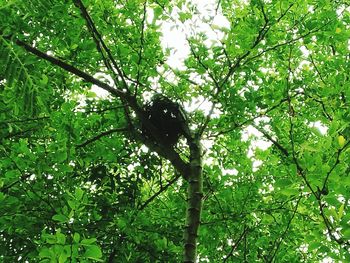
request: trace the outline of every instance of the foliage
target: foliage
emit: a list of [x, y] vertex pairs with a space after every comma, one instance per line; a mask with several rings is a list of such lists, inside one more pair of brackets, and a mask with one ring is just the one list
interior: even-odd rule
[[[85, 17], [79, 1], [38, 0], [24, 1], [0, 0], [0, 261], [8, 262], [181, 262], [182, 256], [186, 201], [186, 180], [180, 177], [169, 162], [139, 142], [130, 125], [137, 125], [134, 114], [123, 100], [112, 95], [99, 97], [92, 84], [30, 53], [17, 43], [22, 41], [79, 69], [104, 82], [112, 82], [120, 89], [126, 83], [140, 103], [146, 103], [149, 94], [160, 93], [187, 106], [203, 99], [205, 107], [189, 107], [188, 118], [192, 129], [203, 127], [202, 143], [204, 148], [204, 202], [198, 242], [198, 257], [200, 262], [321, 262], [326, 259], [336, 262], [350, 262], [350, 174], [350, 121], [349, 42], [350, 6], [344, 1], [259, 1], [217, 1], [208, 14], [202, 14], [198, 4], [184, 1], [109, 1], [89, 0], [83, 1], [89, 16]], [[168, 59], [175, 50], [161, 46], [162, 26], [171, 22], [174, 31], [184, 28], [189, 52], [180, 68], [172, 67]], [[189, 149], [181, 138], [175, 149], [184, 160], [189, 157]], [[213, 19], [218, 16], [224, 17], [229, 26], [216, 25]], [[96, 45], [96, 31], [109, 49]], [[113, 55], [115, 64], [106, 64], [107, 50]], [[214, 41], [208, 36], [214, 33], [219, 37]], [[198, 25], [207, 25], [204, 31]]]

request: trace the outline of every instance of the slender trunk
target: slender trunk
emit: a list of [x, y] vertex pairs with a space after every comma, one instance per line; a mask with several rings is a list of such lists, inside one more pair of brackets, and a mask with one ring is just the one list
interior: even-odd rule
[[202, 164], [202, 156], [200, 143], [199, 139], [194, 139], [190, 144], [191, 157], [190, 164], [190, 175], [188, 181], [188, 196], [186, 216], [186, 223], [184, 233], [184, 263], [192, 263], [196, 262], [197, 252], [197, 240], [200, 223], [202, 204], [203, 191]]

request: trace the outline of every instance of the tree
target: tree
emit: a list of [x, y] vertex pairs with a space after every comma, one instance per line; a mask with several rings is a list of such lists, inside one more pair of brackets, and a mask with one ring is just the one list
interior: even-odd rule
[[[207, 13], [201, 12], [199, 5], [191, 1], [99, 1], [95, 0], [51, 1], [17, 1], [1, 0], [0, 11], [0, 172], [0, 259], [5, 262], [188, 262], [268, 262], [350, 262], [349, 192], [350, 182], [349, 66], [350, 6], [344, 1], [216, 1]], [[149, 96], [160, 94], [188, 110], [182, 125], [189, 128], [175, 145], [166, 143], [157, 127], [147, 114]], [[173, 68], [167, 60], [174, 50], [162, 47], [162, 27], [163, 23], [173, 23], [174, 29], [183, 27], [189, 52], [182, 67]], [[109, 96], [100, 96], [94, 92], [96, 86], [108, 92]], [[226, 26], [215, 24], [215, 17], [225, 18]], [[211, 33], [216, 33], [217, 39], [208, 38]], [[200, 101], [196, 108], [190, 106]]]

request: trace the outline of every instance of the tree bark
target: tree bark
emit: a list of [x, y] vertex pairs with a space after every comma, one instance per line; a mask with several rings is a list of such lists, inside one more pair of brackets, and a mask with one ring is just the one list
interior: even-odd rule
[[190, 162], [190, 173], [188, 181], [188, 195], [186, 217], [186, 222], [184, 232], [184, 263], [192, 263], [196, 262], [197, 254], [197, 240], [200, 223], [202, 206], [203, 189], [202, 166], [202, 152], [199, 138], [196, 138], [189, 142], [189, 144], [191, 157]]

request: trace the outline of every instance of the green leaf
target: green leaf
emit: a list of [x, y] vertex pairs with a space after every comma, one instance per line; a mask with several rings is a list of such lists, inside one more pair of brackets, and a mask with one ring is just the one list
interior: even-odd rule
[[343, 216], [344, 210], [344, 208], [345, 204], [343, 203], [339, 208], [338, 214], [338, 218], [341, 220]]
[[294, 188], [288, 188], [288, 187], [283, 189], [279, 192], [282, 193], [284, 195], [289, 196], [287, 197], [292, 196], [299, 194], [299, 190]]
[[96, 242], [98, 240], [95, 238], [92, 238], [88, 239], [83, 239], [81, 242], [82, 245], [90, 245]]
[[77, 201], [80, 201], [82, 198], [84, 194], [84, 191], [80, 188], [76, 188], [75, 193], [75, 197]]
[[57, 240], [56, 236], [48, 234], [44, 234], [46, 235], [43, 235], [43, 237], [46, 243], [51, 244], [56, 244]]
[[292, 181], [289, 179], [278, 179], [280, 180], [276, 181], [275, 185], [277, 186], [275, 187], [279, 187], [283, 188], [288, 186], [292, 184]]
[[57, 241], [58, 244], [62, 244], [64, 245], [66, 241], [66, 236], [62, 233], [58, 233], [60, 232], [56, 233]]
[[350, 227], [347, 228], [343, 230], [342, 229], [343, 238], [349, 240], [350, 238]]
[[59, 151], [55, 153], [55, 157], [56, 161], [60, 163], [65, 161], [67, 158], [67, 152], [65, 151]]
[[78, 44], [73, 44], [71, 47], [72, 50], [74, 50], [78, 48]]
[[338, 135], [338, 143], [341, 148], [345, 145], [346, 141], [344, 137], [345, 136], [340, 135], [339, 137]]
[[318, 248], [320, 248], [322, 244], [319, 242], [312, 242], [308, 247], [308, 251], [309, 251], [311, 252], [316, 250], [316, 252]]
[[95, 98], [97, 96], [95, 92], [89, 91], [88, 93], [87, 91], [86, 97], [89, 98]]
[[4, 175], [6, 179], [9, 179], [10, 180], [18, 177], [19, 173], [17, 170], [8, 170], [10, 171], [6, 171]]
[[42, 258], [51, 258], [53, 255], [52, 251], [49, 249], [45, 247], [43, 248], [41, 248], [39, 252], [39, 257]]
[[92, 259], [100, 259], [102, 257], [102, 253], [99, 247], [95, 245], [90, 245], [92, 246], [87, 247], [85, 254], [84, 252], [84, 257]]
[[[4, 193], [0, 192], [0, 202], [4, 201], [4, 200], [6, 197]], [[1, 185], [0, 187], [1, 189]]]
[[48, 83], [48, 79], [47, 75], [43, 74], [42, 75], [42, 80], [41, 78], [40, 83], [42, 86], [46, 86]]
[[63, 263], [67, 262], [68, 256], [67, 254], [63, 253], [61, 253], [59, 257], [59, 261], [58, 259], [59, 263]]
[[68, 200], [67, 202], [70, 208], [74, 210], [76, 209], [79, 204], [74, 200]]
[[68, 219], [65, 215], [61, 214], [57, 214], [53, 216], [52, 219], [56, 221], [58, 221], [62, 223], [67, 222], [68, 220]]
[[73, 239], [75, 243], [79, 243], [80, 239], [80, 234], [78, 233], [74, 233], [73, 238]]

